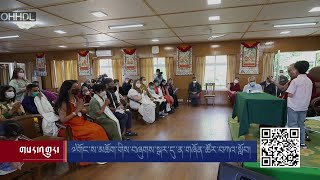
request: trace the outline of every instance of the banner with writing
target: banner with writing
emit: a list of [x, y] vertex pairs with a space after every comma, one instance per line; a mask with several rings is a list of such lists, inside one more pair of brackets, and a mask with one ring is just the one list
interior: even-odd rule
[[96, 141], [68, 141], [68, 154], [67, 152], [68, 162], [257, 162], [257, 141], [124, 141], [118, 142], [110, 141], [106, 142]]
[[46, 65], [45, 54], [43, 53], [37, 53], [36, 56], [36, 67], [37, 75], [40, 76], [47, 76]]
[[66, 158], [65, 153], [66, 142], [60, 141], [0, 141], [0, 155], [0, 162], [66, 162]]
[[89, 51], [82, 51], [78, 53], [78, 59], [79, 75], [82, 76], [87, 76], [91, 75], [91, 68], [89, 56]]

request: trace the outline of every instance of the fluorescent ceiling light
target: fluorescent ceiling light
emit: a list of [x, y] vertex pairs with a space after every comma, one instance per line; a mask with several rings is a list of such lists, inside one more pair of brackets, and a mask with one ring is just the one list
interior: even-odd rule
[[166, 47], [163, 49], [168, 50], [172, 50], [174, 48], [172, 47]]
[[221, 4], [221, 0], [207, 0], [208, 5]]
[[141, 27], [145, 26], [142, 24], [134, 24], [130, 25], [125, 25], [113, 26], [109, 26], [109, 29], [115, 29], [128, 28]]
[[96, 46], [92, 45], [94, 46], [89, 46], [87, 47], [96, 48], [101, 46]]
[[284, 27], [290, 27], [305, 26], [312, 26], [318, 24], [314, 22], [315, 23], [304, 23], [290, 24], [275, 25], [274, 26], [275, 28]]
[[56, 30], [53, 32], [60, 34], [65, 34], [67, 32], [60, 30]]
[[288, 34], [292, 31], [283, 31], [279, 34]]
[[266, 42], [265, 45], [273, 45], [275, 43], [271, 41], [270, 42]]
[[19, 35], [13, 35], [11, 36], [1, 36], [0, 39], [4, 39], [15, 38], [19, 37]]
[[220, 45], [211, 45], [211, 48], [216, 48], [220, 47]]
[[220, 20], [220, 16], [210, 16], [208, 19], [211, 21], [216, 21]]
[[316, 7], [312, 8], [309, 12], [319, 12], [320, 11], [320, 7]]
[[223, 35], [212, 35], [211, 38], [210, 36], [208, 40], [210, 40], [221, 37], [225, 36], [225, 34], [221, 34]]
[[153, 39], [150, 41], [154, 42], [158, 42], [160, 40], [156, 39]]
[[67, 48], [67, 46], [61, 45], [57, 47], [63, 48]]
[[91, 12], [91, 14], [97, 17], [103, 17], [107, 16], [107, 14], [103, 12], [99, 11], [94, 11], [96, 12]]

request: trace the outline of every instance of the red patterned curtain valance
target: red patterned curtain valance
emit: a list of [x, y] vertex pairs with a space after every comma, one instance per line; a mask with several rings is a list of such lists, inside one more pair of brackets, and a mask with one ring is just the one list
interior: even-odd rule
[[43, 58], [45, 54], [43, 53], [36, 53], [36, 58]]
[[180, 45], [182, 46], [177, 46], [178, 49], [183, 52], [186, 52], [190, 50], [192, 46], [190, 45]]
[[136, 49], [123, 49], [123, 51], [125, 54], [132, 55], [135, 53]]
[[241, 43], [244, 47], [249, 48], [254, 48], [261, 42], [250, 42], [246, 43]]
[[82, 57], [86, 57], [89, 52], [90, 51], [81, 51], [77, 53]]

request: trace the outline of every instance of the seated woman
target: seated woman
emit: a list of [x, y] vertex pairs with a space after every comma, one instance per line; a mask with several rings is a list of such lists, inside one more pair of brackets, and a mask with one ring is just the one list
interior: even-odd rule
[[139, 113], [143, 116], [143, 120], [147, 122], [148, 123], [153, 123], [155, 120], [155, 105], [148, 97], [146, 92], [141, 90], [140, 87], [141, 87], [141, 83], [140, 80], [136, 80], [133, 84], [133, 88], [129, 90], [128, 95], [128, 99], [129, 97], [130, 101], [129, 103], [131, 108], [139, 111]]
[[[147, 90], [149, 94], [153, 97], [154, 101], [154, 102], [158, 102], [159, 104], [159, 116], [161, 117], [169, 115], [165, 112], [167, 104], [166, 100], [162, 97], [159, 96], [155, 91], [154, 83], [152, 82], [150, 82]], [[159, 81], [155, 80], [156, 83], [159, 83], [157, 82]]]
[[81, 88], [81, 89], [80, 93], [78, 97], [83, 100], [84, 103], [87, 104], [90, 102], [91, 98], [92, 98], [91, 93], [89, 89], [86, 85], [82, 85]]
[[162, 88], [160, 85], [162, 83], [158, 83], [158, 81], [156, 80], [153, 81], [154, 86], [154, 90], [157, 95], [162, 99], [165, 99], [166, 101], [166, 104], [165, 112], [169, 112], [171, 111], [171, 107], [170, 103], [167, 102], [168, 100], [167, 99], [170, 99], [171, 98], [166, 97], [168, 98], [166, 99], [165, 97], [163, 93]]
[[4, 86], [0, 86], [0, 121], [3, 120], [10, 119], [16, 116], [21, 116], [25, 114], [25, 112], [20, 102], [16, 101], [18, 102], [15, 101], [16, 93], [15, 89], [11, 86], [7, 85], [2, 85]]
[[235, 99], [236, 93], [240, 91], [241, 89], [239, 83], [239, 78], [237, 77], [235, 78], [233, 83], [230, 83], [228, 91], [228, 96], [231, 103], [233, 106]]
[[[103, 128], [97, 124], [87, 121], [83, 118], [82, 113], [85, 113], [84, 104], [82, 100], [77, 97], [80, 90], [78, 83], [74, 80], [67, 80], [62, 83], [57, 101], [55, 105], [61, 121], [64, 125], [69, 125], [72, 131], [74, 140], [97, 140], [104, 141], [109, 140]], [[60, 131], [59, 134], [60, 136], [64, 133]]]
[[92, 88], [93, 88], [93, 92], [95, 93], [89, 104], [89, 115], [96, 118], [96, 122], [103, 127], [107, 134], [111, 141], [112, 140], [122, 140], [121, 135], [120, 124], [118, 120], [111, 111], [108, 106], [110, 102], [106, 97], [106, 95], [105, 86], [101, 84], [94, 84]]
[[166, 100], [168, 105], [167, 104], [167, 109], [165, 109], [169, 112], [174, 112], [173, 108], [172, 108], [174, 101], [173, 97], [171, 96], [170, 95], [168, 89], [169, 88], [166, 82], [167, 81], [163, 79], [161, 82], [161, 85], [160, 86], [163, 96]]
[[177, 92], [178, 88], [174, 89], [173, 80], [174, 79], [170, 78], [168, 80], [168, 91], [170, 95], [171, 96], [172, 96], [174, 101], [173, 106], [175, 108], [177, 108], [179, 106], [178, 99], [176, 92]]

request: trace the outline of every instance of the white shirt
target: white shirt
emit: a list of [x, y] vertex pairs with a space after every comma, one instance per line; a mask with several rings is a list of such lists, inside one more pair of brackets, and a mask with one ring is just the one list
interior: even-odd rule
[[307, 111], [310, 103], [312, 93], [312, 89], [313, 85], [311, 80], [305, 75], [307, 74], [299, 74], [298, 77], [292, 80], [286, 92], [291, 94], [293, 95], [292, 97], [288, 97], [287, 104], [287, 106], [295, 111]]
[[262, 92], [263, 90], [262, 91], [262, 86], [259, 84], [254, 84], [256, 85], [252, 87], [252, 86], [249, 85], [251, 84], [249, 84], [245, 85], [245, 87], [243, 88], [243, 92], [244, 92], [248, 93], [250, 89], [251, 93], [253, 91], [258, 91]]
[[[136, 95], [140, 97], [141, 97], [141, 94], [139, 93], [134, 89], [130, 89], [127, 96], [130, 98], [133, 98], [133, 96], [137, 96]], [[140, 105], [140, 104], [132, 100], [131, 101], [130, 99], [129, 104], [132, 109], [139, 109]]]

